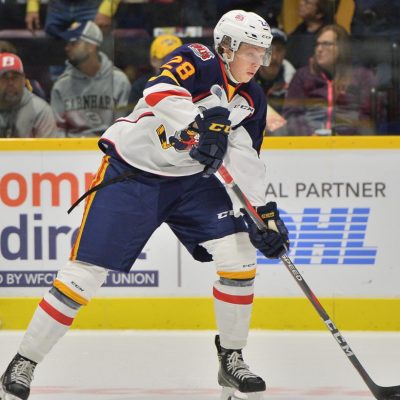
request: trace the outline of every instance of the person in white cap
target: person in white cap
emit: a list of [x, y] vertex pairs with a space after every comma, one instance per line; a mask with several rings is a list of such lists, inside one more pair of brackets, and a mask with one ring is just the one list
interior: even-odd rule
[[115, 67], [106, 55], [99, 50], [103, 37], [101, 30], [94, 22], [90, 21], [84, 23], [74, 23], [62, 36], [67, 42], [65, 49], [67, 57], [65, 72], [56, 80], [51, 92], [51, 105], [55, 114], [59, 133], [69, 137], [93, 137], [101, 135], [117, 116], [122, 116], [117, 113], [127, 105], [130, 89], [130, 83], [127, 77], [122, 71]]
[[53, 113], [48, 103], [28, 90], [25, 86], [25, 76], [22, 61], [17, 55], [5, 52], [0, 54], [0, 138], [25, 137], [47, 137], [56, 136], [56, 126]]

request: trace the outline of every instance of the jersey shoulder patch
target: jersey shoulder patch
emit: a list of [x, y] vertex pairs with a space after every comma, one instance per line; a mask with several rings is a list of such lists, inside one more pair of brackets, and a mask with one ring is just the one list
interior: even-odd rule
[[215, 54], [211, 52], [209, 48], [204, 45], [197, 43], [193, 43], [188, 45], [188, 48], [193, 51], [194, 54], [199, 58], [204, 61], [210, 60], [211, 59], [215, 57]]

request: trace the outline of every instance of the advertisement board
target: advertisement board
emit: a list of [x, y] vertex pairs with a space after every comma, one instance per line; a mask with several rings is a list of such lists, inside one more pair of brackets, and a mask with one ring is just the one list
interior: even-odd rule
[[[320, 138], [307, 144], [304, 139], [270, 138], [265, 141], [261, 155], [267, 165], [269, 180], [266, 190], [269, 200], [276, 200], [290, 232], [291, 246], [290, 257], [312, 287], [322, 298], [370, 298], [399, 299], [400, 267], [396, 261], [397, 249], [400, 245], [398, 237], [400, 193], [398, 181], [400, 174], [400, 141], [395, 138], [354, 139], [344, 138]], [[93, 140], [60, 141], [48, 140], [21, 143], [13, 140], [0, 144], [0, 288], [0, 298], [39, 297], [53, 280], [57, 270], [66, 262], [82, 216], [83, 202], [69, 215], [67, 210], [87, 189], [102, 157]], [[98, 297], [133, 298], [209, 297], [216, 277], [213, 263], [197, 263], [180, 244], [167, 226], [162, 225], [148, 242], [129, 274], [110, 273]], [[258, 273], [256, 283], [256, 295], [260, 297], [281, 298], [296, 298], [303, 295], [280, 261], [268, 260], [257, 252]]]

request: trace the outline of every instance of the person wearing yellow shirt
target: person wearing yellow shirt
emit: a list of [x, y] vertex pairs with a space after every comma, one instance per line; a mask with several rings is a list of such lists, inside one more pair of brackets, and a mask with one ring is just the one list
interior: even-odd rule
[[[74, 22], [84, 22], [90, 20], [94, 20], [101, 29], [105, 30], [111, 27], [112, 19], [118, 8], [120, 0], [87, 0], [83, 2], [74, 0], [49, 0], [48, 7], [44, 27], [45, 32], [50, 36], [61, 37], [61, 33], [65, 31]], [[27, 29], [33, 32], [41, 28], [40, 13], [40, 0], [27, 0], [26, 14], [25, 19]]]

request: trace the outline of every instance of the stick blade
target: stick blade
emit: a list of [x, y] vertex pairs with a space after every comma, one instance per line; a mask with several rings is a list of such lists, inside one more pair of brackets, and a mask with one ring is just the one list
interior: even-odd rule
[[400, 400], [400, 384], [399, 386], [385, 387], [377, 387], [375, 392], [374, 394], [377, 400]]

